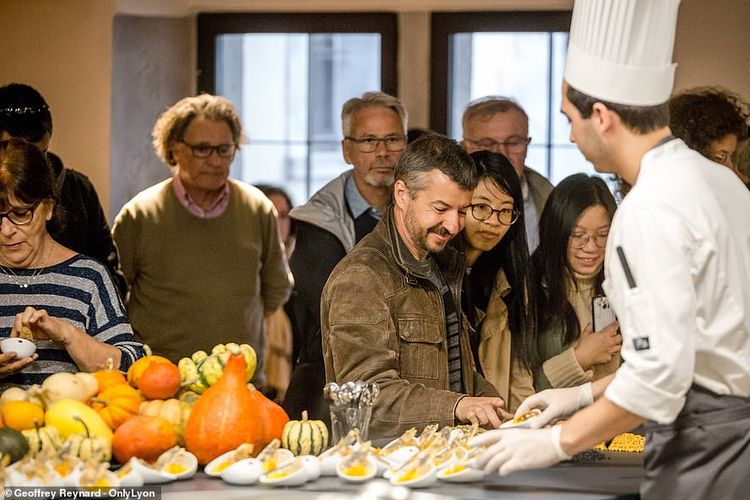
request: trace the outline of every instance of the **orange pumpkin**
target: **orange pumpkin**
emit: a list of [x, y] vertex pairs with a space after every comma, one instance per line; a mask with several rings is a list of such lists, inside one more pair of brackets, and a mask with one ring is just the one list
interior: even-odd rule
[[14, 401], [9, 401], [2, 407], [2, 418], [6, 426], [19, 431], [31, 429], [44, 425], [44, 410], [41, 406], [29, 401], [23, 401], [18, 400]]
[[100, 371], [93, 374], [97, 380], [99, 384], [99, 391], [102, 392], [109, 388], [117, 385], [128, 384], [124, 374], [118, 371]]
[[275, 438], [281, 438], [286, 424], [290, 419], [283, 408], [271, 400], [265, 397], [262, 392], [254, 388], [252, 384], [248, 384], [251, 396], [257, 405], [259, 410], [260, 418], [266, 425], [266, 431], [267, 441], [261, 445], [254, 448], [259, 451], [269, 442]]
[[112, 386], [122, 384], [127, 384], [127, 381], [123, 373], [118, 370], [114, 370], [112, 358], [109, 358], [105, 369], [94, 372], [93, 374], [99, 384], [98, 388], [100, 393]]
[[168, 399], [175, 395], [179, 390], [181, 386], [181, 377], [180, 372], [177, 366], [170, 362], [166, 363], [152, 362], [142, 373], [138, 382], [138, 387], [143, 397], [149, 400], [158, 399]]
[[148, 346], [144, 344], [144, 349], [147, 355], [133, 363], [128, 370], [127, 375], [127, 380], [130, 385], [135, 388], [139, 388], [139, 380], [143, 373], [151, 363], [171, 363], [169, 360], [161, 356], [153, 355], [150, 353], [152, 352]]
[[111, 387], [100, 393], [97, 397], [92, 399], [92, 406], [112, 430], [116, 429], [133, 416], [138, 414], [140, 405], [142, 398], [139, 392], [135, 389], [126, 384], [120, 384]]
[[157, 417], [136, 415], [115, 429], [112, 443], [114, 456], [121, 463], [125, 463], [134, 456], [150, 462], [155, 462], [159, 456], [177, 444], [177, 435], [171, 424], [162, 418]]
[[[185, 442], [187, 450], [196, 455], [200, 463], [204, 465], [225, 452], [232, 450], [244, 443], [253, 444], [256, 450], [260, 450], [274, 438], [280, 438], [288, 417], [282, 409], [246, 386], [245, 377], [245, 358], [240, 354], [232, 354], [229, 359], [219, 380], [202, 394], [195, 404], [185, 427]], [[278, 409], [270, 407], [269, 403], [273, 405]]]

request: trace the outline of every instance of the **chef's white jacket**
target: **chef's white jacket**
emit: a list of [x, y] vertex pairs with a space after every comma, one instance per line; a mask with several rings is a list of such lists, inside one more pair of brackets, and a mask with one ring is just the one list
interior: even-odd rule
[[[674, 139], [653, 149], [643, 157], [635, 185], [623, 201], [614, 218], [606, 247], [604, 289], [618, 317], [623, 338], [622, 355], [624, 362], [604, 394], [611, 402], [641, 417], [664, 424], [673, 422], [684, 405], [686, 393], [693, 383], [721, 395], [750, 396], [750, 192], [730, 170], [708, 160], [688, 148], [681, 140]], [[630, 288], [616, 247], [622, 247], [636, 286]]]

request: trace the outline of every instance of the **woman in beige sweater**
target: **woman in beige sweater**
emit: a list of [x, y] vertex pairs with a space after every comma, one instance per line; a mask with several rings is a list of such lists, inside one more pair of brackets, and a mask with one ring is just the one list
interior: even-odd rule
[[597, 332], [592, 331], [592, 301], [595, 296], [602, 295], [603, 263], [605, 248], [610, 225], [616, 206], [614, 198], [602, 179], [582, 174], [575, 174], [561, 181], [550, 195], [540, 220], [540, 244], [533, 256], [536, 279], [535, 293], [539, 306], [539, 354], [542, 361], [534, 370], [534, 387], [538, 391], [552, 387], [571, 387], [600, 378], [613, 372], [619, 367], [621, 337], [618, 333], [616, 322], [605, 326]]
[[472, 196], [471, 205], [466, 215], [466, 224], [462, 237], [467, 263], [467, 273], [464, 281], [463, 308], [474, 331], [471, 336], [474, 358], [479, 370], [497, 389], [506, 404], [506, 409], [513, 412], [524, 398], [533, 393], [532, 370], [536, 359], [535, 303], [531, 294], [531, 265], [527, 244], [523, 212], [523, 199], [518, 177], [510, 163], [503, 155], [482, 151], [471, 155], [478, 167], [480, 180]]

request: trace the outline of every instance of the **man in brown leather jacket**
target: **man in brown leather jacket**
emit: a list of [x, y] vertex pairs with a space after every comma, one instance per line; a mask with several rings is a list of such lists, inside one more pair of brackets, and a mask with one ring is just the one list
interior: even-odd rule
[[471, 159], [457, 142], [442, 136], [427, 136], [409, 145], [396, 167], [393, 204], [375, 228], [335, 267], [324, 288], [321, 305], [321, 320], [326, 379], [340, 383], [356, 380], [378, 383], [381, 391], [373, 409], [369, 437], [374, 439], [397, 436], [413, 426], [420, 429], [429, 424], [452, 425], [463, 422], [475, 422], [496, 427], [508, 416], [503, 410], [503, 402], [494, 387], [477, 373], [473, 364], [466, 326], [461, 313], [460, 285], [464, 269], [464, 257], [446, 244], [463, 229], [465, 213], [477, 182], [477, 171]]

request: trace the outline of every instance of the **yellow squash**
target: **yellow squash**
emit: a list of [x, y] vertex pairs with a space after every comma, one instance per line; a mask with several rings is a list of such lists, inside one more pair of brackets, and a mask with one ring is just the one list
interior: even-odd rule
[[113, 436], [112, 431], [95, 410], [79, 401], [73, 400], [61, 400], [52, 404], [47, 410], [45, 417], [45, 424], [55, 426], [62, 437], [66, 438], [72, 434], [85, 433], [86, 427], [91, 435], [103, 437], [111, 442]]

